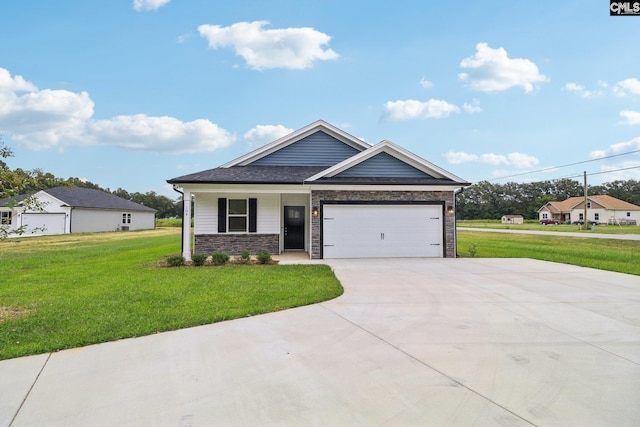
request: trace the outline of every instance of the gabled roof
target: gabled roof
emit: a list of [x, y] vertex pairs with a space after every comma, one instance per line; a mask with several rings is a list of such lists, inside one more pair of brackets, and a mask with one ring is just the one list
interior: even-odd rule
[[[640, 206], [635, 205], [608, 195], [594, 195], [592, 196], [587, 196], [587, 200], [598, 204], [608, 210], [640, 210]], [[563, 201], [551, 201], [544, 205], [540, 210], [547, 208], [547, 209], [553, 213], [566, 213], [571, 211], [584, 202], [584, 196], [578, 196], [569, 198]]]
[[459, 187], [471, 184], [410, 152], [388, 141], [372, 146], [323, 121], [319, 120], [305, 127], [219, 167], [167, 180], [169, 184], [295, 184], [322, 185], [326, 184], [347, 185], [414, 185]]
[[[464, 180], [448, 172], [387, 140], [384, 140], [378, 144], [308, 178], [306, 182], [323, 181], [329, 181], [329, 178], [333, 178], [348, 170], [382, 153], [385, 153], [424, 173], [424, 177], [418, 178], [432, 181], [439, 180], [445, 180], [468, 185]], [[332, 182], [337, 182], [334, 178]], [[372, 177], [375, 178], [383, 178], [381, 177]], [[414, 181], [419, 177], [415, 177]]]
[[[136, 203], [105, 192], [100, 190], [78, 187], [56, 187], [43, 190], [35, 194], [42, 192], [51, 196], [70, 207], [105, 209], [112, 209], [130, 211], [142, 211], [155, 212], [155, 209]], [[33, 194], [24, 194], [11, 199], [18, 202]]]
[[322, 120], [319, 120], [300, 129], [282, 137], [270, 143], [244, 155], [220, 166], [222, 168], [226, 168], [236, 166], [246, 166], [281, 149], [313, 134], [319, 131], [323, 132], [359, 151], [367, 149], [371, 146], [363, 141], [345, 132]]

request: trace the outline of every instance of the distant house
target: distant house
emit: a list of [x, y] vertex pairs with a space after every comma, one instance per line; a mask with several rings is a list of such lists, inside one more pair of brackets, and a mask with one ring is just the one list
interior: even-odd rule
[[[619, 224], [640, 225], [640, 206], [635, 205], [608, 195], [596, 195], [587, 197], [587, 221], [599, 224]], [[584, 222], [585, 198], [582, 196], [569, 198], [563, 201], [553, 201], [547, 203], [539, 209], [539, 220], [553, 219], [557, 220], [561, 223], [572, 222]]]
[[[20, 227], [25, 227], [25, 232], [41, 235], [51, 235], [60, 234], [151, 229], [155, 228], [155, 209], [127, 200], [99, 190], [75, 187], [58, 187], [40, 191], [34, 194], [26, 194], [7, 199], [0, 199], [0, 218], [3, 225], [9, 225], [10, 230], [14, 230]], [[43, 212], [26, 210], [22, 202], [31, 195], [43, 206]]]
[[523, 224], [524, 220], [523, 216], [521, 215], [502, 215], [501, 220], [502, 224]]

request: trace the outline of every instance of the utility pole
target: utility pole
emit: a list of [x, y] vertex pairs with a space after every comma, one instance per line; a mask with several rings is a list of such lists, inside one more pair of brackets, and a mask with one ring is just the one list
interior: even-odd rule
[[587, 174], [585, 170], [584, 173], [584, 210], [583, 223], [583, 227], [584, 231], [589, 229], [587, 217], [587, 200], [588, 196], [587, 185]]

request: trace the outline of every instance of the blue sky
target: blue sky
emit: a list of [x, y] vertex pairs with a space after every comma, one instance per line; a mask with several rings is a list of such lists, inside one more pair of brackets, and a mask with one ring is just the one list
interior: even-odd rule
[[[592, 184], [621, 179], [640, 179], [640, 147], [640, 16], [610, 17], [608, 2], [602, 0], [517, 2], [497, 1], [478, 2], [301, 0], [217, 2], [205, 0], [55, 0], [0, 1], [0, 134], [16, 155], [8, 161], [11, 168], [40, 168], [62, 178], [78, 177], [112, 189], [120, 187], [130, 192], [155, 191], [175, 198], [165, 179], [215, 167], [320, 118], [372, 144], [386, 139], [469, 181], [520, 182], [561, 178], [588, 172]], [[608, 158], [559, 169], [550, 168], [604, 157]]]

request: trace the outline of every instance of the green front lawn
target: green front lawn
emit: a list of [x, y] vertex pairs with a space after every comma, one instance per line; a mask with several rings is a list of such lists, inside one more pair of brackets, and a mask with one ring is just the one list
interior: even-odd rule
[[458, 254], [462, 257], [471, 257], [474, 251], [476, 257], [489, 258], [528, 258], [569, 264], [625, 273], [640, 275], [640, 241], [636, 241], [566, 236], [501, 233], [465, 230], [459, 227], [457, 235], [458, 241], [457, 246]]
[[592, 226], [590, 230], [581, 230], [579, 225], [572, 224], [546, 225], [541, 225], [538, 221], [532, 220], [526, 220], [524, 224], [502, 224], [500, 220], [457, 220], [457, 227], [462, 228], [480, 228], [501, 229], [522, 230], [547, 231], [572, 232], [606, 234], [640, 234], [640, 226], [602, 225]]
[[330, 268], [324, 265], [288, 265], [260, 266], [228, 265], [220, 267], [191, 267], [165, 268], [158, 265], [163, 256], [178, 253], [180, 249], [180, 229], [160, 229], [155, 231], [39, 237], [0, 242], [0, 360], [137, 336], [265, 313], [327, 300], [341, 295], [343, 290]]

